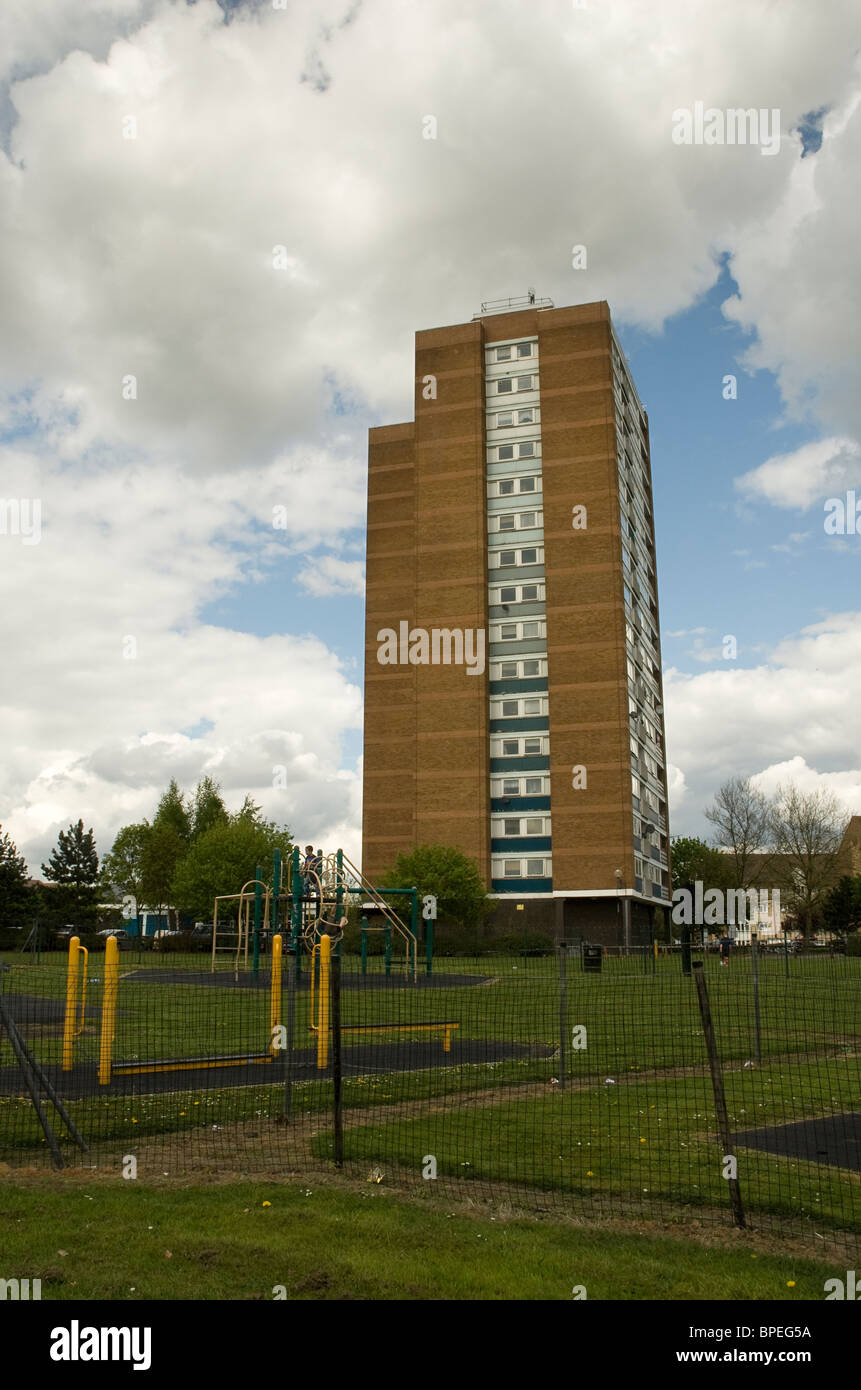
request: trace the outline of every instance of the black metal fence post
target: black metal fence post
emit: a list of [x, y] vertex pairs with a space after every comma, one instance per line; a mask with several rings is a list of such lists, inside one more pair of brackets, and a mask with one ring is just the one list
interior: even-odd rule
[[[735, 1167], [736, 1160], [731, 1151], [732, 1144], [722, 1076], [703, 965], [701, 961], [692, 963], [709, 1062], [719, 1136], [724, 1160], [731, 1158]], [[738, 1176], [730, 1176], [728, 1180], [734, 1223], [742, 1229], [746, 1224]]]
[[338, 1168], [343, 1166], [342, 1060], [341, 1007], [341, 957], [336, 951], [331, 957], [331, 992], [333, 1107], [334, 1162]]
[[557, 943], [559, 955], [559, 1033], [560, 1037], [559, 1080], [560, 1088], [564, 1091], [566, 1087], [567, 1072], [568, 1068], [567, 1049], [567, 941], [561, 940]]

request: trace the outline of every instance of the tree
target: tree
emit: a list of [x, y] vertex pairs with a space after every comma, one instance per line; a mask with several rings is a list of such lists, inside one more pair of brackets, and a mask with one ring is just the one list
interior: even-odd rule
[[734, 868], [729, 856], [697, 837], [674, 837], [671, 842], [672, 879], [673, 889], [687, 889], [693, 893], [695, 883], [699, 881], [704, 885], [704, 889], [713, 888], [724, 890], [730, 886]]
[[67, 832], [59, 832], [58, 843], [52, 852], [48, 864], [42, 863], [42, 870], [47, 880], [57, 886], [54, 900], [74, 924], [83, 927], [94, 925], [97, 913], [99, 862], [92, 828], [85, 832], [80, 818], [76, 825], [70, 825]]
[[141, 854], [140, 871], [140, 893], [143, 901], [160, 914], [168, 909], [172, 901], [171, 888], [178, 867], [188, 851], [187, 844], [171, 823], [153, 824], [145, 838]]
[[775, 849], [783, 858], [789, 895], [789, 907], [804, 934], [809, 934], [821, 918], [825, 892], [837, 880], [841, 844], [848, 819], [836, 795], [823, 789], [805, 793], [792, 783], [778, 788], [770, 817], [771, 831]]
[[192, 836], [192, 819], [186, 800], [175, 779], [171, 779], [168, 789], [161, 798], [153, 820], [153, 829], [167, 828], [173, 831], [180, 841], [187, 845]]
[[220, 784], [207, 775], [198, 784], [195, 791], [191, 816], [191, 838], [196, 839], [216, 825], [225, 825], [229, 819], [228, 813], [221, 794]]
[[177, 906], [199, 918], [209, 920], [213, 911], [215, 897], [239, 892], [245, 884], [255, 877], [257, 866], [262, 866], [265, 879], [270, 878], [273, 849], [280, 848], [285, 862], [292, 849], [292, 839], [288, 828], [264, 820], [257, 814], [250, 814], [247, 806], [225, 823], [218, 823], [197, 838], [176, 868], [170, 889], [171, 899]]
[[6, 832], [0, 834], [0, 926], [20, 926], [32, 908], [33, 902], [29, 886], [27, 868], [24, 858], [18, 854], [17, 847]]
[[861, 875], [843, 875], [836, 884], [825, 894], [822, 905], [823, 919], [827, 930], [836, 933], [849, 933], [861, 927]]
[[752, 786], [750, 779], [736, 777], [730, 779], [721, 786], [712, 805], [705, 812], [706, 819], [715, 827], [715, 841], [718, 846], [729, 851], [732, 868], [732, 888], [748, 889], [761, 871], [761, 866], [754, 857], [767, 845], [771, 828], [771, 805], [763, 794]]
[[[101, 871], [101, 880], [107, 892], [112, 891], [134, 900], [134, 912], [137, 917], [145, 903], [143, 892], [143, 873], [144, 857], [151, 830], [149, 824], [145, 821], [125, 826], [118, 832], [111, 850], [102, 860]], [[127, 914], [131, 908], [131, 904], [123, 904]]]
[[416, 887], [420, 895], [433, 894], [437, 896], [439, 913], [461, 928], [467, 930], [476, 930], [493, 911], [493, 904], [488, 900], [486, 887], [473, 860], [455, 848], [443, 845], [425, 845], [398, 856], [393, 867], [381, 882], [380, 888]]

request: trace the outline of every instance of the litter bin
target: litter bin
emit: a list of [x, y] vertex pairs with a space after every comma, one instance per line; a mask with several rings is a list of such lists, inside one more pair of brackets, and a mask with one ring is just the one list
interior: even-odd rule
[[583, 971], [589, 973], [600, 973], [602, 968], [603, 949], [602, 945], [584, 944], [582, 948]]

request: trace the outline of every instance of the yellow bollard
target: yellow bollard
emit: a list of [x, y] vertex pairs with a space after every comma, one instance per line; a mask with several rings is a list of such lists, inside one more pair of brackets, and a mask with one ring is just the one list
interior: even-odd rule
[[282, 987], [282, 937], [279, 933], [272, 938], [272, 952], [270, 1002], [270, 1051], [275, 1057], [279, 1050], [275, 1044], [275, 1033], [280, 1025]]
[[67, 973], [66, 1004], [63, 1039], [62, 1062], [62, 1071], [72, 1071], [74, 1055], [74, 1041], [77, 1029], [77, 1000], [79, 969], [79, 961], [78, 954], [80, 943], [78, 936], [73, 936], [70, 940]]
[[318, 990], [319, 1008], [317, 1043], [317, 1069], [326, 1069], [328, 1065], [329, 1038], [330, 971], [331, 967], [331, 938], [323, 934], [320, 938], [320, 973]]
[[101, 1085], [109, 1084], [111, 1079], [112, 1053], [115, 1029], [118, 980], [118, 949], [116, 936], [109, 936], [106, 943], [102, 1016], [100, 1046], [98, 1080]]

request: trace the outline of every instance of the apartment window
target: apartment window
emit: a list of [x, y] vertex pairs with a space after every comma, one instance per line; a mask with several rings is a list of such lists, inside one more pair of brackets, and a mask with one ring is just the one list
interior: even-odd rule
[[639, 779], [632, 775], [632, 791], [635, 796], [639, 797], [641, 792], [641, 787]]
[[541, 738], [526, 738], [524, 741], [524, 755], [536, 755], [541, 753]]
[[519, 740], [515, 739], [511, 740], [503, 740], [502, 747], [503, 756], [517, 756], [519, 753]]
[[518, 701], [514, 700], [502, 701], [502, 717], [510, 717], [517, 716], [518, 712]]
[[523, 565], [533, 564], [537, 563], [537, 548], [527, 548], [520, 551], [520, 563]]
[[522, 623], [522, 634], [523, 638], [536, 637], [540, 636], [540, 624], [536, 621], [531, 621]]
[[535, 452], [535, 447], [533, 442], [525, 442], [518, 445], [518, 455], [520, 458], [533, 457]]
[[521, 589], [521, 599], [524, 601], [530, 601], [537, 600], [539, 595], [538, 585], [524, 585]]
[[542, 817], [532, 817], [525, 820], [525, 831], [526, 835], [541, 835], [544, 831], [544, 822]]
[[519, 425], [522, 425], [535, 423], [536, 416], [536, 412], [534, 408], [527, 408], [517, 411], [517, 421]]
[[542, 790], [542, 778], [525, 778], [525, 795], [534, 795], [541, 794]]
[[521, 493], [530, 492], [534, 492], [536, 489], [536, 478], [521, 478], [519, 481], [519, 489]]
[[512, 392], [514, 388], [514, 383], [512, 378], [499, 378], [496, 383], [496, 387], [497, 393], [505, 393]]
[[520, 787], [520, 779], [503, 779], [502, 788], [502, 792], [504, 796], [514, 796], [519, 795]]
[[503, 624], [500, 629], [500, 640], [516, 640], [518, 635], [516, 622], [511, 624]]
[[508, 603], [517, 601], [517, 588], [514, 586], [500, 588], [499, 597], [501, 603]]
[[544, 861], [541, 859], [526, 859], [526, 877], [544, 877]]
[[527, 391], [533, 389], [533, 384], [534, 378], [531, 376], [520, 376], [516, 378], [518, 392], [519, 391]]
[[504, 876], [517, 878], [520, 877], [520, 860], [504, 860]]
[[535, 527], [537, 523], [537, 514], [534, 512], [522, 512], [520, 515], [520, 525], [521, 529], [529, 529]]
[[512, 479], [499, 481], [498, 490], [499, 495], [510, 495], [514, 493], [514, 480]]
[[520, 819], [505, 819], [503, 823], [504, 833], [506, 835], [519, 835], [520, 831]]
[[498, 449], [498, 458], [500, 461], [511, 460], [514, 458], [514, 446], [510, 444], [500, 445]]
[[514, 566], [517, 562], [517, 552], [513, 550], [504, 550], [500, 552], [500, 558], [499, 560], [500, 566]]
[[513, 531], [515, 528], [515, 514], [506, 514], [499, 517], [499, 531]]
[[531, 676], [536, 676], [540, 675], [540, 662], [537, 660], [527, 660], [523, 662], [523, 673], [524, 677]]
[[514, 423], [514, 412], [509, 411], [497, 414], [495, 423], [497, 428], [511, 427]]
[[532, 343], [519, 343], [516, 348], [517, 356], [518, 358], [529, 357], [533, 355], [533, 347]]
[[537, 715], [541, 713], [541, 700], [538, 698], [528, 698], [523, 701], [523, 715]]
[[503, 662], [500, 667], [500, 675], [501, 679], [514, 678], [518, 677], [518, 666], [516, 662]]
[[503, 347], [496, 348], [496, 361], [506, 361], [511, 359], [512, 354], [510, 345]]

